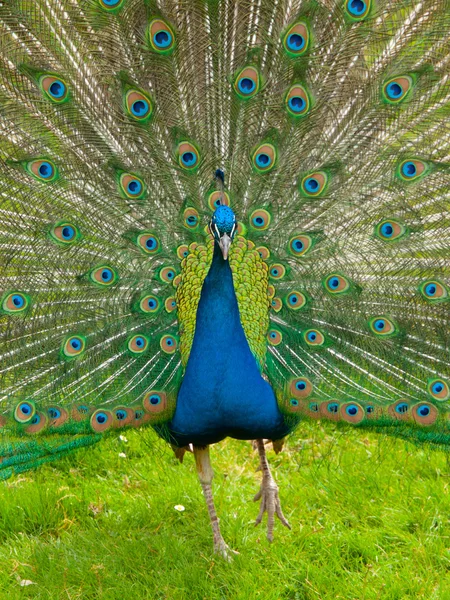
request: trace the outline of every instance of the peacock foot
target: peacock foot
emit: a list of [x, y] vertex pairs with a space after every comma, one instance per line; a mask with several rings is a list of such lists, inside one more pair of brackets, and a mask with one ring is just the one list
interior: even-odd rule
[[276, 515], [284, 526], [291, 530], [290, 525], [283, 513], [281, 507], [278, 490], [278, 486], [273, 478], [266, 458], [264, 444], [263, 440], [257, 440], [257, 446], [260, 457], [260, 467], [263, 473], [263, 477], [260, 489], [254, 498], [254, 501], [261, 500], [260, 510], [255, 522], [255, 526], [261, 523], [264, 513], [267, 512], [268, 517], [267, 538], [269, 542], [273, 542], [273, 532]]
[[217, 536], [214, 536], [214, 552], [219, 555], [228, 562], [232, 561], [234, 556], [240, 553], [230, 548], [226, 543], [221, 535]]

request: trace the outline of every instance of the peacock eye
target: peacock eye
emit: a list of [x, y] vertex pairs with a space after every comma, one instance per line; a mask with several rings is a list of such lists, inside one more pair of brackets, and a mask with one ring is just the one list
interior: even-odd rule
[[297, 291], [291, 291], [286, 298], [286, 303], [288, 307], [293, 310], [298, 310], [302, 308], [306, 305], [307, 300], [305, 295], [301, 292]]
[[173, 354], [177, 350], [178, 344], [178, 340], [172, 335], [167, 334], [163, 336], [162, 336], [160, 340], [160, 346], [163, 352], [167, 354]]
[[150, 96], [132, 88], [125, 94], [125, 107], [128, 114], [132, 119], [142, 122], [147, 121], [151, 116], [153, 108]]
[[142, 179], [141, 179], [134, 174], [125, 172], [120, 175], [119, 183], [120, 191], [124, 197], [132, 199], [141, 199], [145, 195], [146, 189], [145, 185]]
[[346, 421], [351, 423], [356, 424], [362, 421], [365, 417], [364, 411], [360, 405], [354, 402], [348, 402], [340, 406], [339, 414], [341, 418]]
[[101, 433], [111, 428], [113, 424], [114, 420], [112, 412], [108, 411], [109, 410], [98, 409], [91, 415], [90, 422], [91, 427], [94, 432]]
[[257, 148], [253, 155], [253, 164], [257, 172], [263, 173], [268, 172], [273, 169], [275, 165], [277, 153], [275, 147], [270, 144], [263, 144]]
[[247, 99], [253, 97], [258, 93], [260, 86], [260, 78], [257, 70], [253, 67], [244, 67], [237, 76], [234, 83], [234, 88], [239, 97], [243, 99]]
[[127, 345], [128, 350], [133, 354], [140, 354], [144, 352], [148, 349], [149, 341], [147, 337], [143, 335], [138, 334], [129, 339]]
[[270, 329], [267, 335], [267, 339], [270, 345], [275, 346], [279, 345], [282, 341], [282, 334], [279, 330], [275, 329]]
[[419, 286], [419, 290], [423, 297], [432, 302], [438, 302], [448, 300], [449, 295], [448, 290], [444, 285], [437, 281], [425, 281]]
[[148, 26], [148, 38], [151, 48], [156, 52], [160, 54], [168, 54], [173, 51], [175, 43], [175, 36], [173, 31], [168, 24], [160, 19], [153, 19]]
[[365, 18], [368, 14], [370, 10], [371, 4], [371, 0], [346, 0], [346, 10], [348, 14], [352, 19], [352, 20], [359, 21]]
[[325, 338], [323, 334], [319, 331], [315, 329], [311, 329], [303, 332], [303, 338], [306, 343], [310, 346], [322, 346], [325, 342]]
[[308, 28], [306, 24], [302, 22], [300, 22], [291, 26], [283, 38], [283, 44], [286, 51], [291, 57], [298, 57], [303, 55], [308, 50], [310, 37]]
[[185, 141], [180, 143], [177, 150], [179, 164], [183, 169], [188, 170], [193, 170], [197, 168], [200, 162], [200, 158], [199, 153], [195, 146], [189, 142]]
[[20, 292], [8, 292], [4, 297], [1, 304], [1, 307], [4, 312], [9, 314], [22, 313], [28, 308], [30, 304], [30, 300], [28, 296]]
[[230, 206], [230, 198], [228, 193], [223, 191], [215, 191], [210, 193], [207, 200], [208, 206], [214, 212], [220, 205]]
[[26, 170], [36, 179], [45, 182], [50, 182], [55, 181], [58, 177], [58, 172], [53, 162], [47, 159], [40, 159], [28, 162], [26, 166]]
[[382, 221], [375, 226], [374, 234], [379, 238], [384, 241], [390, 242], [391, 241], [397, 240], [403, 236], [407, 233], [407, 228], [401, 223], [397, 221], [392, 219]]
[[408, 95], [412, 87], [413, 80], [410, 76], [404, 75], [392, 79], [385, 83], [383, 87], [383, 96], [386, 101], [391, 104], [401, 103]]
[[312, 392], [313, 388], [311, 381], [305, 377], [300, 377], [302, 378], [297, 378], [291, 381], [289, 385], [289, 390], [291, 395], [297, 398], [305, 398], [309, 396]]
[[200, 219], [198, 211], [194, 208], [187, 208], [184, 212], [183, 219], [184, 217], [184, 224], [187, 228], [191, 230], [195, 230], [199, 224]]
[[331, 294], [342, 294], [346, 292], [350, 289], [350, 283], [348, 279], [343, 276], [336, 274], [332, 274], [327, 277], [324, 281], [324, 286], [327, 291]]
[[165, 409], [167, 400], [165, 393], [158, 391], [153, 390], [147, 393], [144, 397], [143, 402], [143, 406], [144, 410], [148, 413], [157, 413], [162, 411]]
[[316, 197], [321, 195], [325, 190], [327, 186], [328, 182], [328, 175], [323, 171], [319, 171], [308, 175], [303, 178], [301, 182], [301, 189], [302, 193], [308, 197]]
[[278, 263], [271, 266], [269, 273], [270, 277], [275, 280], [279, 280], [283, 278], [284, 277], [286, 273], [286, 269], [283, 265]]
[[52, 239], [59, 243], [66, 245], [73, 243], [79, 239], [80, 235], [78, 228], [74, 225], [69, 223], [64, 222], [54, 225], [50, 232]]
[[83, 336], [77, 335], [71, 335], [66, 338], [63, 342], [62, 347], [62, 353], [63, 357], [69, 359], [77, 357], [83, 354], [86, 348], [86, 340]]
[[439, 415], [437, 408], [434, 405], [423, 402], [416, 405], [412, 408], [412, 415], [414, 419], [418, 424], [427, 426], [435, 423]]
[[96, 284], [103, 286], [108, 286], [112, 285], [117, 282], [119, 278], [117, 272], [113, 268], [109, 266], [103, 265], [92, 270], [89, 276], [91, 281]]
[[161, 306], [160, 302], [156, 296], [147, 294], [140, 299], [138, 307], [141, 312], [148, 314], [154, 314], [158, 312]]
[[300, 257], [304, 255], [311, 249], [312, 245], [312, 238], [307, 235], [297, 235], [289, 240], [289, 244], [288, 249], [291, 254], [297, 257]]
[[256, 250], [259, 254], [260, 258], [264, 261], [266, 261], [269, 257], [270, 259], [270, 251], [267, 247], [263, 246], [260, 246], [256, 248]]
[[265, 230], [269, 227], [271, 219], [271, 215], [267, 210], [263, 209], [259, 209], [252, 212], [250, 216], [250, 225], [254, 230], [261, 231]]
[[403, 181], [410, 182], [415, 181], [421, 178], [428, 173], [430, 168], [428, 164], [420, 160], [416, 159], [409, 159], [401, 162], [398, 168], [397, 173]]
[[147, 254], [153, 255], [158, 253], [160, 251], [161, 247], [159, 239], [155, 235], [151, 233], [143, 233], [138, 236], [137, 241], [137, 245]]
[[296, 117], [305, 116], [309, 112], [310, 106], [310, 99], [305, 87], [299, 84], [295, 84], [297, 85], [292, 86], [288, 92], [285, 100], [287, 109], [290, 115]]
[[175, 297], [171, 296], [172, 297], [168, 297], [165, 301], [165, 309], [167, 313], [169, 313], [173, 312], [176, 308], [177, 306]]
[[450, 391], [449, 386], [447, 382], [441, 379], [436, 379], [428, 381], [428, 392], [437, 400], [443, 401], [449, 399], [450, 395]]
[[33, 402], [29, 400], [25, 401], [21, 401], [15, 408], [14, 413], [14, 417], [17, 422], [22, 423], [26, 423], [32, 420], [34, 416], [36, 411], [35, 406]]
[[68, 92], [68, 88], [65, 82], [61, 78], [51, 75], [43, 75], [39, 81], [40, 88], [44, 92], [45, 96], [53, 102], [58, 104], [62, 103], [67, 100], [69, 96]]
[[115, 11], [122, 7], [122, 6], [125, 1], [126, 0], [99, 0], [99, 3], [102, 8], [108, 11]]
[[164, 267], [159, 271], [159, 276], [162, 281], [166, 283], [172, 283], [174, 280], [176, 276], [176, 272], [174, 268], [172, 267]]
[[369, 320], [369, 325], [372, 332], [378, 336], [389, 337], [387, 336], [392, 336], [398, 333], [398, 330], [394, 322], [386, 317], [376, 317]]

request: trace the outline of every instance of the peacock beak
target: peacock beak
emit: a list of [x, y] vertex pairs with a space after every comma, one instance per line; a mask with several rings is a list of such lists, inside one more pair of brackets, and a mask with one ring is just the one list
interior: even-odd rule
[[227, 260], [228, 258], [229, 249], [231, 245], [232, 241], [231, 237], [226, 233], [225, 233], [220, 237], [219, 244], [219, 245], [221, 249], [224, 260]]

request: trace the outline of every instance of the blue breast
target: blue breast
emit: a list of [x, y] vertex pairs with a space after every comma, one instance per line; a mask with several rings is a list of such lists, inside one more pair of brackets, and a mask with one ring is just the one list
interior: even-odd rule
[[204, 282], [197, 311], [196, 326], [192, 348], [178, 396], [175, 414], [169, 428], [173, 443], [182, 446], [187, 444], [204, 445], [217, 442], [228, 436], [240, 439], [254, 439], [261, 438], [278, 439], [287, 434], [289, 430], [278, 408], [274, 393], [270, 385], [261, 376], [255, 358], [251, 352], [240, 321], [238, 306], [233, 285], [232, 273], [228, 261], [223, 260], [220, 249], [216, 244], [211, 268]]

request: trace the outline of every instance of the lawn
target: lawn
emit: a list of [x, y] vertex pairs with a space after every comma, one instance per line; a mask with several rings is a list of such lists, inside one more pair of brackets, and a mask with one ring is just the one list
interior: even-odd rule
[[[212, 553], [212, 542], [206, 508], [196, 476], [192, 454], [180, 465], [171, 452], [151, 431], [127, 431], [125, 441], [116, 436], [98, 445], [34, 472], [23, 474], [0, 484], [0, 598], [83, 599], [168, 599], [172, 600], [229, 599], [300, 600], [329, 599], [450, 600], [450, 467], [444, 452], [416, 448], [401, 441], [356, 431], [336, 431], [331, 424], [313, 423], [304, 425], [289, 439], [282, 454], [267, 453], [280, 489], [283, 509], [293, 528], [291, 532], [276, 523], [274, 543], [270, 545], [265, 538], [265, 521], [256, 529], [253, 524], [258, 508], [251, 500], [259, 486], [257, 454], [249, 443], [229, 440], [212, 447], [212, 458], [215, 470], [214, 493], [224, 537], [241, 554], [229, 565]], [[174, 509], [177, 504], [186, 507], [182, 513]]]

